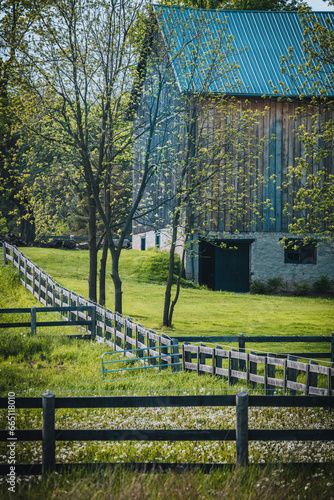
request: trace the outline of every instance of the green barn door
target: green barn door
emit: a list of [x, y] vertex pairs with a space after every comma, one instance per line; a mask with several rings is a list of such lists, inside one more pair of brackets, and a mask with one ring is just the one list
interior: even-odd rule
[[239, 292], [249, 292], [249, 242], [229, 242], [225, 248], [216, 247], [215, 254], [215, 290], [221, 290]]

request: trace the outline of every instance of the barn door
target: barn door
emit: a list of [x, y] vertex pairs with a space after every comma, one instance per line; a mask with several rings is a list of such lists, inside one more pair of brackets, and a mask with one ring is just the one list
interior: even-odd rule
[[221, 290], [239, 292], [249, 292], [249, 243], [247, 242], [227, 242], [225, 248], [216, 247], [215, 254], [215, 290]]
[[249, 292], [249, 252], [251, 240], [245, 241], [226, 241], [226, 247], [220, 248], [220, 242], [200, 242], [200, 283], [208, 286], [208, 288], [215, 290], [221, 290], [239, 292]]

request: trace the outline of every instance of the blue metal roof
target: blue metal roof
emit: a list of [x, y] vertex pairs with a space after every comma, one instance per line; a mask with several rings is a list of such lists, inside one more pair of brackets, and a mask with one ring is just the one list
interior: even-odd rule
[[[181, 92], [199, 92], [203, 91], [236, 95], [276, 95], [275, 88], [282, 94], [282, 86], [289, 89], [285, 95], [299, 95], [301, 86], [305, 85], [304, 94], [312, 94], [313, 80], [307, 81], [307, 75], [298, 75], [298, 67], [305, 56], [302, 50], [303, 28], [297, 12], [241, 11], [206, 10], [155, 5], [153, 7], [157, 17], [160, 29], [172, 61], [176, 78]], [[295, 68], [291, 71], [298, 80], [298, 90], [294, 86], [290, 77], [281, 72], [281, 56], [288, 56], [290, 47], [294, 47], [294, 60]], [[330, 17], [334, 25], [334, 12], [312, 12], [322, 24], [326, 24], [326, 18]], [[318, 76], [324, 86], [326, 80], [326, 72], [334, 73], [334, 65], [324, 67]], [[327, 95], [334, 95], [334, 90], [330, 89]]]

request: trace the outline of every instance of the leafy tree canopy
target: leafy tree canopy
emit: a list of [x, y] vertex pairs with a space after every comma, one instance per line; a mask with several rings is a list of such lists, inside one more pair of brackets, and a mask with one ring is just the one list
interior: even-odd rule
[[300, 0], [177, 0], [167, 1], [162, 2], [163, 4], [176, 5], [206, 9], [216, 9], [239, 10], [252, 10], [275, 11], [293, 11], [298, 9], [302, 5], [306, 4]]

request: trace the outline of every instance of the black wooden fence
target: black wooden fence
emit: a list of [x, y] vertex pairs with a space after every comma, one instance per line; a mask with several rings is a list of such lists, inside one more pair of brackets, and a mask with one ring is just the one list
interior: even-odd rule
[[[13, 405], [17, 409], [42, 409], [43, 413], [42, 429], [9, 431], [0, 429], [0, 441], [5, 442], [12, 447], [14, 443], [22, 441], [42, 441], [42, 464], [15, 464], [15, 474], [43, 474], [50, 471], [62, 469], [65, 464], [55, 463], [55, 442], [60, 441], [215, 441], [236, 441], [236, 464], [243, 465], [248, 465], [248, 441], [334, 441], [334, 429], [316, 429], [292, 430], [271, 429], [257, 430], [248, 428], [248, 407], [311, 407], [334, 408], [334, 398], [325, 396], [278, 396], [274, 398], [266, 396], [249, 396], [247, 392], [243, 391], [235, 395], [197, 396], [155, 396], [85, 397], [56, 397], [50, 393], [45, 394], [40, 398], [15, 398]], [[70, 430], [56, 428], [55, 410], [61, 408], [145, 408], [168, 407], [206, 407], [209, 406], [219, 407], [228, 406], [236, 406], [236, 429], [179, 429], [175, 430], [157, 429], [111, 429], [94, 430], [90, 429]], [[8, 474], [10, 470], [10, 464], [0, 464], [0, 474]], [[9, 398], [0, 398], [0, 408], [5, 409], [9, 408]], [[164, 464], [170, 467], [177, 464]], [[81, 464], [86, 466], [93, 465], [87, 464]], [[10, 399], [13, 403], [13, 395]], [[158, 468], [163, 464], [159, 463]], [[70, 464], [74, 466], [79, 464]]]
[[[3, 314], [30, 314], [30, 321], [5, 323], [0, 323], [0, 328], [6, 328], [29, 327], [31, 328], [31, 334], [36, 334], [37, 327], [62, 326], [85, 326], [89, 325], [91, 330], [91, 335], [89, 335], [93, 340], [95, 337], [96, 324], [95, 315], [95, 306], [80, 306], [58, 307], [37, 308], [33, 306], [30, 308], [22, 308], [0, 309], [0, 316]], [[47, 312], [67, 313], [67, 317], [66, 321], [37, 321], [37, 313], [45, 313]], [[73, 320], [71, 319], [71, 313], [82, 312], [87, 311], [90, 316], [90, 320], [77, 318]], [[71, 335], [77, 337], [82, 337], [81, 335]]]
[[[235, 383], [237, 379], [246, 381], [252, 388], [261, 383], [264, 387], [264, 393], [270, 395], [278, 388], [285, 394], [288, 389], [293, 396], [299, 390], [306, 395], [334, 395], [334, 366], [322, 366], [312, 359], [307, 363], [298, 361], [304, 354], [294, 353], [281, 360], [280, 355], [265, 353], [245, 353], [245, 342], [325, 342], [331, 344], [331, 353], [325, 353], [334, 362], [334, 334], [326, 336], [280, 336], [258, 337], [243, 336], [203, 337], [206, 342], [238, 342], [240, 351], [226, 349], [219, 346], [211, 347], [183, 344], [181, 354], [178, 340], [199, 341], [199, 337], [182, 337], [174, 338], [149, 330], [127, 318], [102, 307], [62, 287], [42, 270], [27, 258], [16, 247], [4, 243], [6, 259], [12, 262], [17, 269], [22, 284], [43, 304], [49, 308], [74, 308], [63, 316], [66, 321], [86, 321], [87, 332], [99, 342], [104, 343], [115, 350], [125, 352], [129, 349], [139, 349], [139, 356], [151, 356], [150, 364], [154, 365], [159, 355], [164, 354], [163, 362], [156, 366], [162, 370], [165, 364], [172, 364], [177, 367], [182, 358], [183, 369], [227, 377], [229, 384]], [[313, 352], [312, 357], [318, 360], [318, 354]], [[95, 310], [96, 328], [93, 316]], [[86, 313], [81, 309], [87, 307]], [[312, 355], [308, 352], [305, 357]]]

